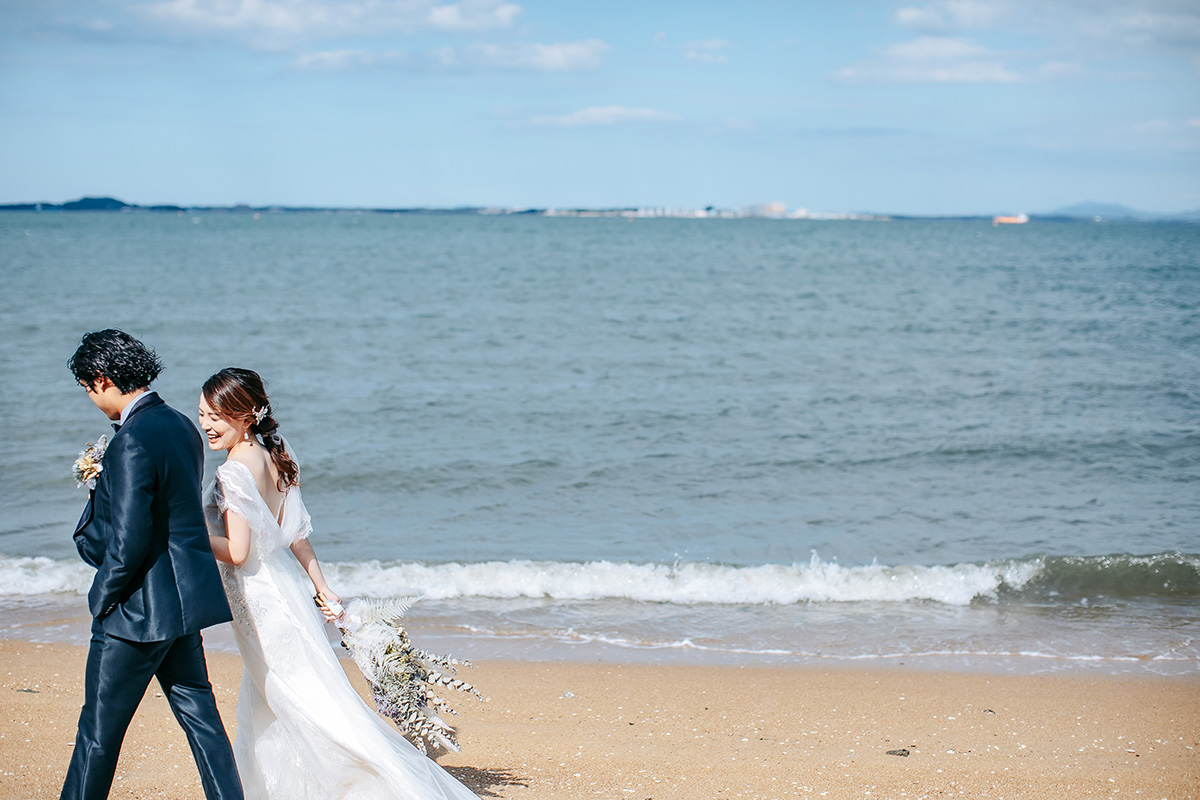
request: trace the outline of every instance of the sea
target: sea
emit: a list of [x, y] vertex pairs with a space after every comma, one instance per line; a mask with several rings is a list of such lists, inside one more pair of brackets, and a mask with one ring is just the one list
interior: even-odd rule
[[[167, 366], [155, 387], [170, 405], [194, 415], [202, 381], [226, 365], [252, 368], [266, 378], [276, 415], [299, 460], [316, 550], [341, 596], [422, 596], [405, 621], [417, 644], [466, 658], [1164, 675], [1200, 673], [1200, 225], [1046, 221], [995, 227], [987, 220], [862, 221], [578, 218], [528, 214], [6, 212], [0, 221], [0, 638], [85, 642], [90, 571], [75, 554], [71, 534], [86, 497], [70, 474], [78, 450], [110, 429], [65, 366], [84, 331], [119, 326], [153, 346]], [[209, 647], [235, 649], [229, 631], [212, 630]], [[209, 480], [223, 454], [207, 454]]]

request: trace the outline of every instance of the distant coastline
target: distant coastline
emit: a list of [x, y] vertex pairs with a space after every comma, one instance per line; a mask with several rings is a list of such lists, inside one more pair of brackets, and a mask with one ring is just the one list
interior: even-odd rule
[[[830, 221], [879, 221], [936, 220], [993, 221], [992, 214], [945, 215], [913, 215], [864, 212], [811, 212], [806, 209], [787, 210], [781, 202], [749, 206], [737, 210], [708, 207], [701, 209], [661, 207], [573, 208], [510, 208], [471, 206], [447, 208], [425, 207], [336, 207], [271, 205], [185, 206], [170, 204], [143, 206], [108, 197], [87, 197], [62, 203], [37, 202], [0, 204], [0, 212], [46, 212], [173, 213], [178, 215], [204, 213], [247, 214], [257, 218], [265, 214], [301, 214], [454, 215], [651, 219], [656, 218], [689, 219], [741, 219], [746, 218]], [[1050, 212], [1026, 215], [1029, 221], [1048, 222], [1105, 222], [1200, 223], [1200, 209], [1176, 214], [1159, 214], [1144, 212], [1113, 204], [1083, 203]]]

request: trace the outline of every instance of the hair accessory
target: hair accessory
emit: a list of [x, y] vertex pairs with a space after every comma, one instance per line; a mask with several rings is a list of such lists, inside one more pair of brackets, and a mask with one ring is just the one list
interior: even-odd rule
[[262, 420], [267, 416], [269, 409], [269, 405], [264, 405], [262, 408], [253, 408], [252, 413], [255, 419], [255, 424], [261, 424]]

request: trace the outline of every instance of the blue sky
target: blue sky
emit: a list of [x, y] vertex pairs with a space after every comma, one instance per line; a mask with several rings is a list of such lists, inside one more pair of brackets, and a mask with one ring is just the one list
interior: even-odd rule
[[1200, 208], [1200, 4], [1192, 0], [935, 0], [931, 2], [512, 2], [497, 0], [0, 0], [0, 202], [60, 201], [106, 194], [136, 203], [373, 206], [611, 207], [628, 206], [726, 207], [773, 201], [814, 211], [870, 211], [914, 214], [1036, 212], [1094, 199], [1162, 213]]

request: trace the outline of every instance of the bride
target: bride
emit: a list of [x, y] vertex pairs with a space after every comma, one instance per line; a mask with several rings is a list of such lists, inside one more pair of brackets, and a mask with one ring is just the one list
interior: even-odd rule
[[205, 381], [199, 405], [199, 422], [212, 450], [225, 450], [228, 456], [204, 494], [206, 521], [233, 615], [233, 628], [244, 663], [238, 706], [234, 753], [247, 800], [382, 800], [477, 800], [475, 795], [417, 749], [364, 704], [347, 679], [326, 636], [320, 611], [314, 605], [308, 584], [331, 600], [341, 601], [329, 588], [308, 538], [312, 527], [299, 490], [298, 464], [278, 433], [261, 377], [251, 370], [226, 368]]

